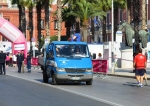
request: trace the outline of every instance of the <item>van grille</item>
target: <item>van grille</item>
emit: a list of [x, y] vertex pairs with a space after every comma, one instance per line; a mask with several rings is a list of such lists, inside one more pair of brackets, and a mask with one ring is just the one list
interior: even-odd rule
[[67, 68], [65, 69], [67, 73], [83, 73], [87, 70], [85, 69], [75, 69]]

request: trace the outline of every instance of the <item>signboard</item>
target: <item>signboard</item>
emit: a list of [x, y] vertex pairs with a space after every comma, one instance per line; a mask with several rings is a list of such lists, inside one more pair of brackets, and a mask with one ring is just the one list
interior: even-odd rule
[[98, 73], [108, 73], [108, 60], [100, 60], [96, 59], [98, 60], [92, 60], [93, 70], [93, 72]]
[[4, 35], [5, 35], [5, 37], [13, 42], [15, 42], [20, 35], [20, 33], [16, 30], [15, 29], [15, 28], [8, 23], [5, 22], [0, 28], [0, 32]]
[[14, 46], [14, 50], [24, 50], [25, 49], [25, 45], [23, 44], [17, 44], [15, 45]]

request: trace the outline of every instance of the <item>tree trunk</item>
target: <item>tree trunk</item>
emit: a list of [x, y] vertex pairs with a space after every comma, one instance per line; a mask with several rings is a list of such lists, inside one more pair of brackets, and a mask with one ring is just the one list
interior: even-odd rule
[[142, 15], [142, 24], [141, 29], [144, 30], [145, 30], [146, 24], [146, 10], [145, 12], [146, 4], [146, 0], [142, 0], [141, 3], [142, 1], [142, 13], [141, 11]]
[[107, 17], [103, 16], [103, 23], [102, 21], [103, 25], [102, 33], [103, 37], [103, 42], [106, 42], [106, 18]]
[[80, 33], [80, 22], [76, 22], [75, 25], [75, 33]]
[[38, 38], [38, 50], [40, 53], [40, 50], [43, 45], [40, 44], [42, 44], [41, 37], [41, 3], [39, 1], [37, 5], [36, 4], [37, 17], [37, 24]]
[[127, 20], [130, 25], [131, 22], [131, 0], [127, 0]]
[[21, 21], [21, 17], [22, 13], [21, 5], [18, 5], [19, 11], [19, 29], [22, 33]]
[[68, 40], [70, 37], [70, 29], [72, 25], [72, 23], [68, 21], [65, 22], [66, 32], [66, 36]]
[[114, 11], [114, 41], [116, 41], [116, 33], [118, 29], [117, 24], [118, 26], [118, 8], [115, 8]]
[[45, 8], [45, 27], [46, 25], [45, 29], [46, 33], [46, 38], [49, 43], [50, 41], [50, 32], [49, 19], [49, 15], [50, 17], [49, 12], [49, 0], [45, 0], [45, 6], [44, 4]]
[[62, 5], [61, 0], [57, 0], [57, 12], [58, 26], [58, 41], [61, 41], [61, 35], [62, 25], [61, 27], [62, 23], [62, 21], [61, 10], [62, 10], [61, 3]]
[[91, 28], [92, 38], [94, 42], [94, 19], [91, 18]]
[[83, 31], [83, 40], [84, 42], [88, 42], [87, 39], [88, 34], [88, 30], [87, 27], [84, 27], [82, 31]]
[[26, 38], [26, 21], [25, 8], [23, 5], [21, 8], [22, 9], [21, 20], [21, 26], [22, 32]]
[[30, 52], [33, 57], [33, 53], [32, 55], [33, 51], [32, 53], [33, 49], [32, 44], [33, 30], [33, 14], [32, 9], [34, 8], [29, 8], [29, 27], [30, 41]]
[[68, 40], [70, 37], [70, 27], [66, 27], [66, 34]]

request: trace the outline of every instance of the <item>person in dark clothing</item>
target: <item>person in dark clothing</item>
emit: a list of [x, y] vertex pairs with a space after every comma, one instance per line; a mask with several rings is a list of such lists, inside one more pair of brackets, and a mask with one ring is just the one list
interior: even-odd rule
[[22, 65], [21, 66], [23, 74], [24, 72], [24, 51], [22, 49], [21, 53], [22, 59]]
[[31, 71], [31, 57], [30, 53], [27, 53], [27, 58], [26, 59], [27, 63], [27, 67], [29, 74]]
[[20, 52], [18, 52], [17, 56], [16, 54], [17, 60], [18, 72], [21, 73], [22, 60], [22, 56]]
[[[5, 63], [6, 55], [5, 52], [4, 54], [2, 50], [0, 53], [0, 74], [3, 74], [4, 72], [4, 76], [6, 74]], [[3, 67], [3, 72], [2, 70]]]

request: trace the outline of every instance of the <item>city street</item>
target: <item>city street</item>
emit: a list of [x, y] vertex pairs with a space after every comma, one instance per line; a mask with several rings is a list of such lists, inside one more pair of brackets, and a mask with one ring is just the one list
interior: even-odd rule
[[50, 79], [48, 84], [44, 84], [42, 81], [42, 71], [40, 70], [35, 70], [35, 69], [30, 73], [18, 73], [16, 68], [7, 68], [7, 72], [5, 76], [3, 75], [0, 76], [0, 89], [1, 87], [0, 94], [1, 94], [0, 99], [0, 104], [3, 106], [27, 106], [25, 105], [32, 106], [30, 105], [41, 106], [43, 105], [48, 106], [56, 106], [60, 105], [65, 106], [108, 106], [112, 105], [115, 106], [149, 106], [150, 102], [149, 100], [150, 96], [150, 86], [144, 86], [143, 88], [137, 87], [136, 80], [132, 78], [126, 78], [109, 76], [109, 77], [103, 80], [99, 78], [94, 78], [93, 84], [92, 86], [88, 86], [84, 83], [77, 84], [69, 83], [62, 83], [58, 85], [51, 85], [51, 79]]

